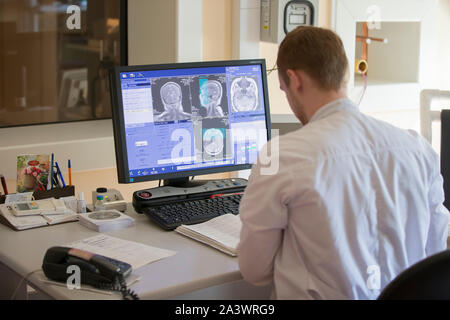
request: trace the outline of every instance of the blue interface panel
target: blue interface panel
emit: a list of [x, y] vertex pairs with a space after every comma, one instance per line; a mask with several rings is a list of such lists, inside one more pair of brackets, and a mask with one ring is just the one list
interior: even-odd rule
[[267, 129], [262, 78], [262, 70], [260, 65], [212, 67], [198, 68], [157, 70], [120, 73], [129, 174], [131, 183], [135, 177], [212, 168], [245, 164], [252, 164], [256, 161], [259, 151], [267, 141]]

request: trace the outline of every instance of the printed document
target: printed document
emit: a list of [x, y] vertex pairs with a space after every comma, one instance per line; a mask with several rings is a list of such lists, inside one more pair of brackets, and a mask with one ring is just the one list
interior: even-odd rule
[[125, 262], [130, 264], [135, 271], [138, 268], [153, 262], [175, 255], [176, 251], [167, 250], [150, 246], [140, 243], [124, 240], [106, 235], [107, 234], [103, 234], [77, 241], [64, 246], [75, 248], [118, 260]]

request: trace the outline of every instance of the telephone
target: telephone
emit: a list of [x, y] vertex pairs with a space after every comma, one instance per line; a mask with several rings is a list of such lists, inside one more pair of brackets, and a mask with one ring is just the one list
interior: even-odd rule
[[46, 276], [52, 280], [66, 283], [71, 274], [67, 272], [69, 267], [74, 265], [80, 267], [80, 282], [101, 289], [116, 291], [120, 291], [124, 299], [139, 299], [137, 295], [126, 287], [126, 283], [124, 279], [131, 274], [132, 268], [128, 263], [123, 262], [110, 258], [73, 248], [61, 247], [50, 247], [47, 251], [44, 257], [42, 268]]

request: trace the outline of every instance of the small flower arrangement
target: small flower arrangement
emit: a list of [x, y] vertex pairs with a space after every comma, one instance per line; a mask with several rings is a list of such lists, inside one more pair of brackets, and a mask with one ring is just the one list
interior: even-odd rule
[[23, 174], [28, 175], [30, 175], [36, 178], [40, 177], [42, 170], [38, 167], [36, 166], [40, 164], [39, 163], [38, 161], [30, 161], [28, 164], [29, 166], [23, 169]]
[[31, 156], [18, 156], [18, 177], [17, 192], [23, 192], [34, 191], [35, 189], [40, 190], [45, 190], [48, 183], [48, 173], [49, 165], [48, 156], [41, 155], [35, 156], [29, 155]]

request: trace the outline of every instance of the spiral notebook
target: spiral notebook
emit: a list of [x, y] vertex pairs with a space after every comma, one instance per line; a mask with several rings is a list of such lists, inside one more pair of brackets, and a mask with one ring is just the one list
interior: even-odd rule
[[182, 225], [175, 229], [176, 232], [213, 247], [223, 252], [232, 256], [237, 256], [237, 249], [240, 239], [240, 232], [242, 227], [242, 223], [239, 216], [231, 214], [225, 214], [202, 223], [191, 225]]

